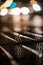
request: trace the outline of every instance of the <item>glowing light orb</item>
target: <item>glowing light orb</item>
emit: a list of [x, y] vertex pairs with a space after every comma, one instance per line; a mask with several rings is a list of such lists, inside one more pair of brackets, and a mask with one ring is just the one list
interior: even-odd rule
[[17, 8], [12, 9], [9, 14], [14, 15], [20, 15], [21, 11], [19, 7], [15, 7]]
[[4, 9], [1, 10], [0, 15], [3, 16], [7, 15], [8, 11], [5, 7]]
[[32, 6], [35, 11], [41, 11], [41, 7], [37, 4], [33, 4], [33, 6]]
[[25, 7], [22, 7], [21, 9], [21, 13], [24, 14], [24, 15], [29, 13], [30, 12], [29, 8]]

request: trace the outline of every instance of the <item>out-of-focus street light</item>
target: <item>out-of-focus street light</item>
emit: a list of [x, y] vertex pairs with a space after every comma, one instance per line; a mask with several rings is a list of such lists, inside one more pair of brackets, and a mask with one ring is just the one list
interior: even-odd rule
[[1, 10], [0, 15], [3, 16], [7, 15], [8, 11], [7, 8], [5, 8]]
[[0, 6], [0, 10], [2, 10], [2, 9], [10, 6], [13, 1], [14, 0], [6, 0], [8, 1], [4, 1], [6, 2]]
[[20, 15], [21, 11], [19, 7], [15, 7], [17, 8], [12, 9], [9, 14], [12, 15]]
[[41, 11], [41, 9], [40, 5], [36, 4], [33, 4], [32, 6], [35, 11]]
[[29, 12], [30, 14], [30, 12], [29, 8], [25, 7], [22, 7], [21, 9], [21, 13], [25, 15], [27, 15]]

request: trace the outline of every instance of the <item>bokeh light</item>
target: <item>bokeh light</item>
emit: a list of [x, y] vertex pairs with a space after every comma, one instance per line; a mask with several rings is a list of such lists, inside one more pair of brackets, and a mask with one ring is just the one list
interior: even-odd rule
[[33, 4], [33, 6], [32, 6], [35, 11], [41, 11], [41, 7], [37, 4]]
[[22, 7], [21, 9], [21, 13], [25, 15], [29, 13], [30, 13], [30, 12], [29, 8], [25, 7]]
[[15, 7], [17, 8], [12, 9], [9, 14], [14, 15], [19, 15], [21, 12], [19, 7]]
[[2, 10], [2, 9], [10, 6], [13, 1], [14, 0], [6, 0], [5, 3], [0, 6], [0, 10]]
[[0, 15], [3, 16], [7, 15], [8, 11], [7, 8], [5, 8], [1, 10]]
[[34, 15], [33, 21], [33, 25], [37, 27], [40, 27], [42, 24], [42, 20], [41, 16], [37, 15], [35, 17]]

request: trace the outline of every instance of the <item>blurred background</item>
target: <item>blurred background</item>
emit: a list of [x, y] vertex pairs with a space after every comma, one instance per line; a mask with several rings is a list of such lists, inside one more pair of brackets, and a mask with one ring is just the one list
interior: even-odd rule
[[1, 63], [0, 61], [1, 64], [0, 65], [4, 65], [2, 64], [7, 65], [32, 65], [30, 64], [35, 65], [43, 65], [43, 0], [7, 0], [9, 1], [5, 0], [0, 0], [0, 50], [1, 54], [0, 52], [0, 57]]

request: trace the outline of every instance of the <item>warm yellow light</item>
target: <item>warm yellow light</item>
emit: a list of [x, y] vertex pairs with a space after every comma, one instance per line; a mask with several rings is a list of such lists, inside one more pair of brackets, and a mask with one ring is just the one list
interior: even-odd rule
[[9, 6], [10, 6], [10, 4], [14, 1], [12, 0], [7, 0], [5, 3], [0, 6], [0, 10]]
[[34, 0], [30, 0], [30, 2], [32, 5], [38, 3]]

